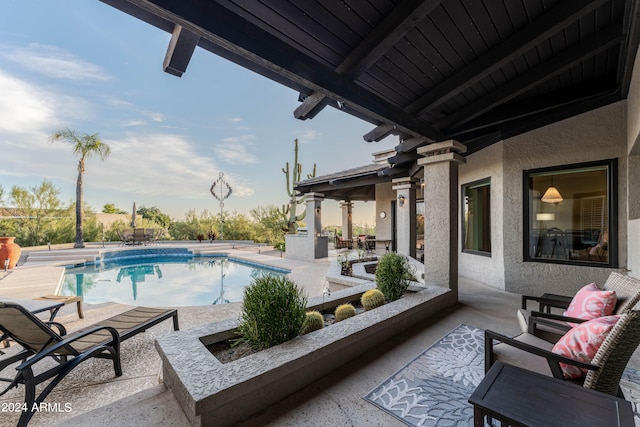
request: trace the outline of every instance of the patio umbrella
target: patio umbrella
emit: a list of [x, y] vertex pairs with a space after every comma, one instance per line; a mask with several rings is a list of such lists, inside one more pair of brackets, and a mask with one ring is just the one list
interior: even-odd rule
[[132, 217], [130, 226], [134, 228], [136, 227], [136, 204], [134, 201], [133, 206]]

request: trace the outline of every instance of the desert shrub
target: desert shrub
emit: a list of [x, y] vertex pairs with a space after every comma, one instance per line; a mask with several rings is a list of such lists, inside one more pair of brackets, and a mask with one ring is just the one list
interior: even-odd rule
[[356, 310], [354, 306], [350, 303], [346, 303], [338, 306], [335, 311], [335, 322], [339, 322], [348, 318], [356, 315]]
[[379, 260], [375, 275], [377, 288], [384, 294], [386, 301], [391, 302], [401, 297], [409, 286], [409, 281], [414, 278], [413, 269], [408, 260], [405, 256], [395, 253], [387, 253]]
[[370, 310], [380, 306], [385, 303], [385, 298], [383, 293], [378, 289], [371, 289], [362, 294], [361, 299], [361, 303], [365, 310]]
[[303, 326], [302, 334], [306, 334], [323, 328], [324, 326], [324, 318], [322, 314], [318, 311], [310, 311], [306, 313], [306, 317]]
[[292, 339], [301, 333], [306, 316], [306, 310], [307, 298], [291, 279], [285, 276], [263, 275], [255, 279], [250, 285], [245, 288], [239, 330], [240, 342], [246, 342], [255, 350], [262, 350]]

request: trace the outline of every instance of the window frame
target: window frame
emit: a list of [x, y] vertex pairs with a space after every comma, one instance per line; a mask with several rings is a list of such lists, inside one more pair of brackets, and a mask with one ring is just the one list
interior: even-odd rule
[[[488, 257], [492, 256], [493, 243], [492, 240], [493, 234], [491, 228], [492, 223], [491, 202], [491, 177], [487, 177], [478, 180], [466, 183], [461, 185], [460, 217], [461, 229], [460, 244], [461, 252], [476, 255]], [[465, 248], [465, 235], [466, 231], [465, 222], [465, 208], [464, 210], [465, 203], [466, 189], [470, 187], [478, 187], [482, 185], [489, 185], [489, 196], [488, 200], [489, 202], [488, 206], [489, 210], [488, 214], [490, 246], [491, 248], [489, 252]]]
[[[522, 250], [524, 262], [530, 262], [582, 266], [587, 267], [618, 268], [618, 217], [619, 213], [618, 200], [618, 165], [617, 158], [541, 168], [523, 170], [522, 192], [523, 208]], [[529, 184], [531, 176], [540, 173], [567, 171], [600, 166], [607, 166], [607, 182], [606, 186], [608, 199], [608, 237], [609, 241], [608, 248], [608, 262], [571, 260], [531, 257], [529, 248], [532, 216], [531, 190]]]

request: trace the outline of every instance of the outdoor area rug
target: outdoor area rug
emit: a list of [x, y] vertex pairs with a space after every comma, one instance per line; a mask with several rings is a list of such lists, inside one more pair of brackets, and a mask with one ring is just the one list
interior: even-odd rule
[[419, 355], [405, 366], [371, 391], [364, 398], [400, 420], [412, 426], [473, 426], [473, 407], [468, 402], [469, 397], [484, 377], [484, 330], [461, 324]]
[[[364, 398], [403, 422], [412, 426], [450, 426], [459, 427], [473, 426], [473, 407], [467, 400], [484, 377], [484, 330], [461, 324], [367, 394]], [[621, 387], [627, 400], [631, 401], [635, 414], [635, 425], [640, 427], [640, 370], [628, 367], [621, 381]]]

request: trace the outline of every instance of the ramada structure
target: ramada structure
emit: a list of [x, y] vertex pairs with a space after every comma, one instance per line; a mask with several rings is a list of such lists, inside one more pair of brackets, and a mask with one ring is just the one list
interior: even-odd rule
[[299, 92], [299, 104], [293, 113], [300, 120], [311, 119], [327, 107], [336, 108], [373, 124], [365, 139], [373, 142], [394, 134], [399, 139], [394, 151], [376, 154], [376, 162], [300, 182], [297, 190], [308, 195], [309, 250], [305, 256], [322, 256], [320, 225], [323, 198], [341, 200], [347, 235], [353, 200], [375, 200], [377, 213], [376, 238], [393, 240], [394, 250], [414, 256], [418, 246], [424, 256], [425, 282], [456, 290], [459, 276], [470, 277], [497, 288], [518, 293], [572, 292], [587, 282], [603, 282], [613, 268], [640, 276], [640, 136], [640, 65], [638, 61], [640, 2], [633, 0], [482, 0], [470, 2], [459, 0], [252, 0], [102, 0], [117, 9], [171, 34], [163, 70], [180, 77], [197, 47], [223, 57]]

